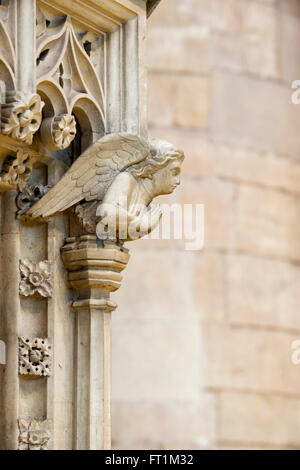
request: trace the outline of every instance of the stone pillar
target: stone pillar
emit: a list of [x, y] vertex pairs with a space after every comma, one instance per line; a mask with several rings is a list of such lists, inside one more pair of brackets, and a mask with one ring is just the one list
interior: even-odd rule
[[68, 238], [62, 250], [62, 257], [64, 265], [68, 272], [68, 284], [75, 291], [77, 299], [72, 303], [72, 309], [76, 315], [75, 358], [75, 426], [74, 447], [78, 450], [88, 449], [93, 450], [110, 449], [111, 437], [110, 405], [111, 385], [111, 314], [117, 307], [115, 303], [110, 300], [110, 292], [116, 291], [120, 287], [122, 278], [121, 273], [125, 268], [129, 259], [128, 250], [112, 244], [103, 244], [96, 240], [96, 236], [87, 235], [83, 236]]

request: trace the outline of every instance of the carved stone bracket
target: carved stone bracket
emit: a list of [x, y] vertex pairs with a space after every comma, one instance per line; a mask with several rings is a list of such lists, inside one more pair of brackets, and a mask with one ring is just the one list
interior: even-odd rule
[[31, 174], [33, 165], [33, 161], [29, 153], [21, 149], [22, 150], [18, 150], [16, 156], [9, 156], [4, 160], [1, 173], [0, 174], [0, 191], [6, 191], [18, 189], [21, 190], [25, 187], [27, 181]]
[[75, 137], [76, 133], [76, 121], [74, 116], [69, 114], [64, 114], [45, 119], [42, 123], [40, 131], [41, 137], [42, 142], [47, 149], [52, 150], [62, 150], [67, 148], [71, 143]]
[[48, 421], [39, 421], [35, 420], [29, 418], [29, 419], [18, 419], [19, 435], [19, 443], [18, 450], [48, 450], [48, 443], [50, 439], [50, 433], [48, 429], [49, 425]]
[[33, 140], [33, 136], [40, 127], [42, 119], [42, 109], [44, 104], [38, 94], [34, 94], [27, 96], [20, 92], [11, 92], [7, 92], [6, 97], [6, 103], [1, 106], [1, 130], [3, 134], [11, 137], [28, 145], [31, 145]]
[[50, 376], [51, 370], [51, 362], [52, 364], [51, 351], [52, 347], [47, 338], [29, 338], [19, 337], [19, 374], [24, 375], [46, 376]]
[[36, 263], [26, 259], [22, 259], [24, 260], [20, 260], [20, 268], [21, 280], [19, 286], [19, 291], [20, 295], [27, 297], [36, 294], [36, 293], [43, 297], [47, 298], [52, 297], [53, 289], [53, 282], [52, 263], [49, 261], [43, 261]]
[[[89, 305], [94, 302], [95, 305], [99, 304], [100, 308], [106, 305], [108, 309], [112, 310], [116, 308], [115, 304], [108, 300], [110, 292], [116, 291], [121, 285], [122, 277], [120, 273], [125, 269], [130, 257], [128, 250], [116, 244], [108, 243], [101, 246], [95, 235], [85, 235], [78, 237], [67, 238], [66, 243], [62, 249], [62, 258], [64, 265], [68, 271], [68, 285], [77, 292], [81, 307], [83, 299]], [[103, 298], [100, 300], [96, 290], [100, 290]], [[78, 302], [73, 302], [73, 308], [77, 308]]]

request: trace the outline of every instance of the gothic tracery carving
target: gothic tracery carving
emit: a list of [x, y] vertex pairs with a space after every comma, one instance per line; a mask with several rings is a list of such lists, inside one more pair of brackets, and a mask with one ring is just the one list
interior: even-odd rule
[[[38, 14], [37, 39], [37, 89], [46, 95], [51, 105], [47, 111], [47, 118], [62, 115], [72, 115], [75, 110], [82, 109], [94, 123], [94, 132], [103, 133], [105, 126], [104, 88], [98, 72], [95, 68], [94, 56], [97, 49], [97, 38], [91, 38], [89, 34], [75, 32], [71, 18], [67, 16], [49, 17], [39, 7]], [[60, 141], [57, 145], [63, 145]]]
[[19, 337], [19, 374], [24, 375], [50, 376], [51, 370], [51, 345], [47, 338], [31, 338]]

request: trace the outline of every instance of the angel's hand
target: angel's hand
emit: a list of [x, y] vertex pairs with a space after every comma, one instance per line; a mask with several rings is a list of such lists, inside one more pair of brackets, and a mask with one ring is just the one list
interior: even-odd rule
[[140, 215], [134, 218], [129, 225], [130, 236], [133, 237], [133, 233], [135, 235], [134, 238], [140, 238], [151, 232], [158, 224], [162, 215], [162, 212], [159, 205], [155, 204], [150, 204], [149, 206], [144, 208], [140, 213]]
[[162, 215], [162, 211], [160, 205], [158, 204], [150, 204], [147, 209], [148, 209], [149, 217], [151, 221], [153, 221], [153, 223], [151, 223], [151, 225], [156, 224], [160, 219]]

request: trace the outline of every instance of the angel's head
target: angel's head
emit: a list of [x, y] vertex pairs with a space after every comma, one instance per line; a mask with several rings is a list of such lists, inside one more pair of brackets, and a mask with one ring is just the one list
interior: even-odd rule
[[180, 175], [181, 167], [184, 157], [184, 153], [168, 142], [166, 141], [153, 139], [150, 143], [150, 152], [146, 159], [140, 163], [132, 166], [128, 169], [132, 175], [138, 178], [147, 178], [151, 180], [157, 194], [169, 194], [173, 192], [176, 186], [180, 184]]

